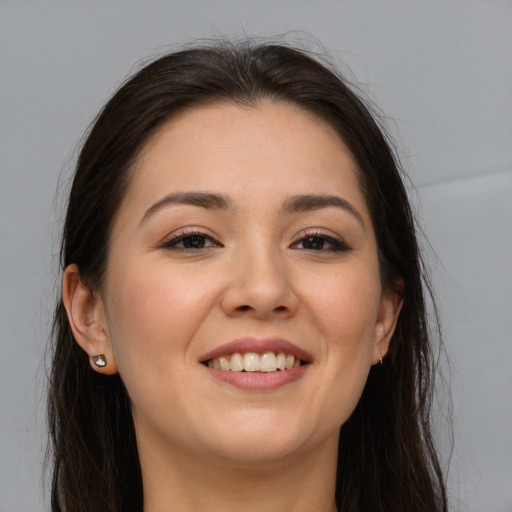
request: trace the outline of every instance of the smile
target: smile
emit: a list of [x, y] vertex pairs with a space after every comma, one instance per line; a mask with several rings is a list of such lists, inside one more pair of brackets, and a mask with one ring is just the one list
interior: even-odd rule
[[262, 372], [267, 373], [279, 371], [290, 370], [297, 368], [306, 363], [293, 355], [282, 352], [275, 352], [269, 351], [262, 354], [251, 352], [246, 352], [245, 354], [237, 353], [218, 357], [213, 359], [209, 359], [205, 364], [210, 368], [223, 371], [246, 372]]
[[261, 338], [240, 338], [217, 347], [199, 358], [201, 365], [216, 381], [249, 391], [268, 391], [275, 390], [301, 379], [308, 371], [312, 365], [313, 359], [312, 355], [295, 344], [279, 337]]

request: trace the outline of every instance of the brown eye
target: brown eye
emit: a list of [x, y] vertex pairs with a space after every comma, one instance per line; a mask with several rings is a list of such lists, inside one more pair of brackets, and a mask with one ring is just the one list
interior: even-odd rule
[[183, 233], [163, 243], [162, 247], [167, 249], [188, 250], [199, 250], [211, 247], [217, 247], [222, 246], [212, 238], [202, 233]]
[[304, 249], [313, 250], [320, 250], [324, 248], [324, 244], [325, 240], [323, 238], [319, 237], [310, 237], [302, 240], [302, 244]]
[[206, 237], [199, 235], [194, 235], [182, 239], [182, 243], [184, 248], [199, 249], [204, 248], [206, 243]]
[[292, 248], [297, 249], [301, 249], [311, 251], [320, 251], [324, 252], [329, 251], [346, 251], [351, 250], [344, 241], [323, 234], [319, 235], [310, 235], [300, 239], [292, 245]]

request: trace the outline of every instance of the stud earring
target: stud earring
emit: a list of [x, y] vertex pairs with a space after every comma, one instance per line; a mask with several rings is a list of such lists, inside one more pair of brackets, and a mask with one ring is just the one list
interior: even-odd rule
[[102, 368], [106, 366], [107, 363], [105, 355], [101, 354], [99, 355], [91, 357], [94, 363], [98, 368]]
[[379, 359], [380, 365], [383, 365], [383, 360], [381, 356]]

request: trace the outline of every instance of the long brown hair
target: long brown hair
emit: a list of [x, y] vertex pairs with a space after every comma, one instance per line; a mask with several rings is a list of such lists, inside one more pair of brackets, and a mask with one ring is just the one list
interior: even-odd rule
[[[61, 267], [76, 263], [84, 280], [93, 289], [101, 288], [108, 257], [111, 224], [127, 186], [134, 161], [156, 128], [179, 112], [201, 104], [224, 102], [254, 106], [263, 99], [296, 105], [332, 125], [358, 162], [360, 183], [369, 207], [377, 239], [382, 287], [402, 293], [404, 304], [384, 364], [372, 368], [360, 402], [347, 422], [341, 427], [338, 457], [336, 501], [341, 512], [447, 512], [447, 505], [443, 477], [431, 437], [430, 423], [434, 362], [425, 303], [435, 304], [418, 247], [415, 224], [394, 150], [375, 116], [340, 75], [305, 52], [281, 45], [224, 42], [168, 54], [145, 66], [121, 86], [97, 117], [81, 149], [70, 193], [61, 246]], [[142, 511], [143, 496], [142, 481], [129, 398], [119, 375], [103, 376], [91, 370], [86, 353], [75, 343], [61, 298], [56, 307], [53, 331], [53, 357], [48, 403], [53, 463], [52, 512]], [[434, 306], [434, 325], [438, 316]]]

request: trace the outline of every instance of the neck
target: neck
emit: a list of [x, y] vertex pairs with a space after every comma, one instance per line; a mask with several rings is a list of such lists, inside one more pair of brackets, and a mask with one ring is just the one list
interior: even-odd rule
[[336, 458], [337, 454], [337, 435], [309, 452], [291, 455], [282, 460], [267, 462], [251, 463], [235, 462], [204, 457], [192, 457], [182, 451], [171, 448], [163, 451], [161, 446], [145, 443], [139, 444], [144, 490], [144, 512], [162, 512], [170, 509], [182, 512], [205, 510], [212, 512], [264, 512], [336, 512], [335, 497]]

